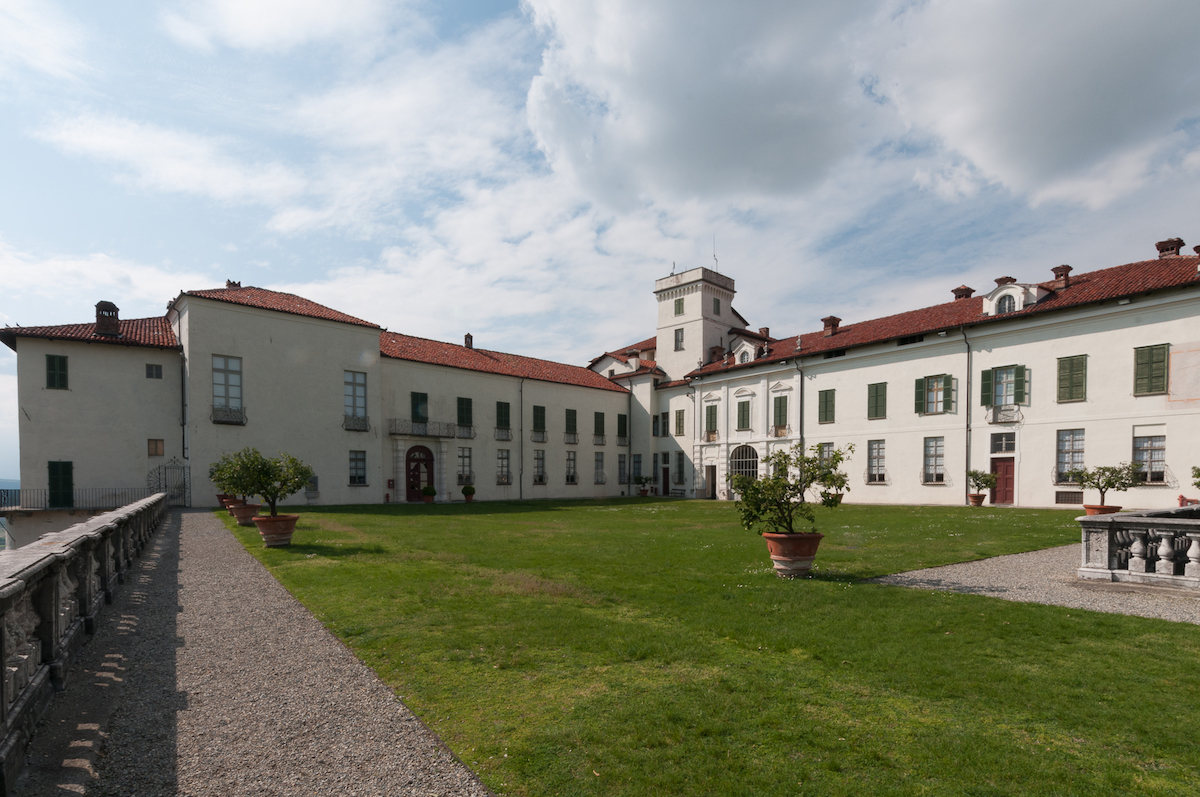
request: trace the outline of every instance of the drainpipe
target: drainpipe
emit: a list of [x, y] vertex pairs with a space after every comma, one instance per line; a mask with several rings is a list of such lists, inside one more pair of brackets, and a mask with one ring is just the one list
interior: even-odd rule
[[959, 328], [966, 348], [967, 365], [965, 408], [965, 427], [966, 433], [964, 483], [964, 505], [970, 504], [966, 496], [970, 492], [970, 483], [967, 474], [971, 468], [972, 432], [971, 414], [972, 412], [971, 391], [973, 368], [973, 356], [970, 344], [964, 327]]
[[181, 389], [181, 448], [184, 461], [190, 460], [190, 454], [188, 442], [188, 410], [187, 391], [188, 385], [186, 364], [187, 362], [186, 354], [181, 352], [180, 357], [181, 373], [180, 371]]
[[523, 389], [524, 377], [519, 381], [519, 427], [518, 431], [519, 437], [519, 470], [518, 474], [519, 496], [519, 500], [523, 500], [523, 477], [525, 460], [524, 459], [524, 446], [523, 423], [524, 416]]
[[627, 407], [627, 443], [626, 484], [623, 489], [627, 493], [627, 497], [632, 495], [632, 483], [633, 428], [632, 405], [633, 404], [632, 393], [633, 382], [630, 378], [626, 384], [628, 390]]
[[801, 365], [801, 360], [798, 356], [795, 361], [796, 370], [800, 377], [800, 384], [798, 400], [799, 417], [798, 418], [798, 434], [801, 451], [803, 453], [805, 449], [804, 430], [804, 390], [803, 371]]
[[695, 461], [696, 443], [698, 436], [699, 417], [696, 408], [696, 388], [692, 386], [690, 379], [689, 386], [690, 390], [689, 397], [693, 405], [693, 433], [691, 437], [692, 443], [692, 449], [688, 458], [692, 460], [693, 480], [692, 493], [695, 498], [696, 479], [697, 473], [697, 465]]

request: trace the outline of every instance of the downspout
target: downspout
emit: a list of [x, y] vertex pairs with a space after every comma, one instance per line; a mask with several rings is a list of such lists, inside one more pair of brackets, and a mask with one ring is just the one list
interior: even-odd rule
[[972, 436], [972, 429], [971, 416], [972, 412], [971, 393], [973, 366], [973, 357], [971, 347], [964, 327], [959, 328], [966, 348], [967, 360], [966, 393], [965, 402], [965, 428], [966, 432], [965, 451], [964, 494], [964, 506], [970, 503], [966, 497], [970, 492], [970, 481], [967, 475], [971, 468]]
[[632, 495], [632, 469], [633, 443], [632, 390], [633, 384], [632, 379], [628, 379], [626, 386], [628, 391], [627, 404], [627, 422], [626, 426], [627, 438], [627, 444], [626, 481], [623, 491], [630, 496]]
[[519, 493], [519, 500], [523, 500], [523, 482], [524, 466], [525, 462], [524, 457], [524, 445], [523, 422], [524, 416], [523, 389], [524, 377], [519, 381], [519, 454], [520, 460], [518, 477]]
[[804, 450], [804, 384], [803, 371], [801, 367], [801, 358], [797, 357], [795, 361], [796, 370], [800, 377], [800, 383], [798, 401], [799, 416], [798, 419], [798, 434], [800, 449], [803, 454]]
[[689, 397], [693, 405], [693, 433], [691, 436], [691, 450], [687, 458], [691, 460], [693, 475], [693, 484], [691, 490], [695, 498], [696, 478], [698, 471], [696, 461], [695, 463], [696, 442], [699, 438], [698, 428], [699, 426], [699, 419], [696, 407], [696, 389], [692, 385], [691, 380], [689, 380], [689, 386], [690, 390]]
[[187, 391], [188, 387], [187, 378], [187, 367], [186, 369], [187, 358], [185, 353], [180, 352], [181, 378], [181, 449], [183, 454], [183, 458], [186, 462], [190, 459], [190, 453], [188, 443], [188, 412]]

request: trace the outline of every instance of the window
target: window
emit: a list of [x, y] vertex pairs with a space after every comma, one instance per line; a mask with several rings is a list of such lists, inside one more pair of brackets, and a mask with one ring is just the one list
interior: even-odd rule
[[497, 485], [511, 485], [510, 452], [508, 449], [498, 449], [496, 465], [497, 469]]
[[1135, 348], [1135, 378], [1134, 395], [1146, 395], [1167, 393], [1168, 362], [1167, 364], [1168, 347], [1166, 343], [1154, 346]]
[[496, 404], [496, 416], [495, 439], [500, 440], [512, 440], [512, 434], [510, 416], [510, 404], [507, 402], [498, 402]]
[[578, 484], [578, 477], [576, 469], [576, 451], [566, 451], [566, 484]]
[[715, 435], [717, 431], [718, 413], [718, 408], [716, 404], [710, 404], [705, 407], [705, 428], [706, 436], [710, 439], [715, 439]]
[[1001, 314], [1014, 312], [1016, 309], [1016, 301], [1014, 296], [1010, 295], [1004, 295], [996, 302], [996, 313]]
[[678, 298], [674, 300], [674, 315], [684, 315], [684, 298]]
[[1009, 432], [1005, 433], [995, 433], [991, 435], [990, 444], [990, 453], [1010, 453], [1015, 452], [1016, 448], [1015, 443], [1015, 432]]
[[1086, 400], [1086, 385], [1087, 359], [1086, 355], [1058, 358], [1057, 381], [1057, 400], [1060, 403]]
[[1134, 437], [1133, 456], [1133, 461], [1141, 464], [1141, 468], [1137, 475], [1137, 480], [1146, 483], [1165, 483], [1165, 434], [1156, 436]]
[[349, 451], [349, 483], [351, 486], [362, 485], [366, 485], [366, 451]]
[[366, 417], [367, 413], [366, 400], [366, 373], [348, 371], [344, 371], [344, 414], [348, 417]]
[[1084, 429], [1057, 430], [1056, 483], [1067, 483], [1077, 481], [1067, 475], [1069, 471], [1084, 468]]
[[73, 461], [49, 461], [48, 466], [48, 493], [47, 497], [50, 508], [72, 508], [74, 504], [73, 475]]
[[868, 384], [868, 398], [867, 415], [868, 419], [886, 419], [887, 392], [887, 382], [883, 383]]
[[881, 484], [886, 483], [885, 452], [885, 440], [869, 440], [867, 452], [868, 457], [867, 472], [867, 484]]
[[673, 483], [681, 485], [685, 483], [685, 454], [681, 451], [675, 452], [675, 467], [673, 477]]
[[632, 454], [632, 476], [635, 480], [642, 477], [642, 454]]
[[777, 428], [785, 428], [788, 424], [788, 400], [787, 396], [775, 396], [773, 402], [773, 425]]
[[532, 406], [532, 417], [533, 431], [538, 432], [546, 432], [546, 417], [545, 406]]
[[674, 351], [680, 351], [684, 350], [684, 329], [676, 329], [674, 332]]
[[753, 479], [757, 479], [758, 463], [758, 456], [756, 450], [749, 446], [740, 446], [731, 452], [730, 459], [730, 472], [734, 475], [743, 475]]
[[825, 463], [829, 461], [833, 455], [834, 445], [831, 441], [818, 444], [817, 449], [817, 457], [820, 462]]
[[915, 412], [922, 414], [933, 414], [951, 412], [953, 407], [952, 377], [948, 375], [937, 375], [916, 379], [916, 389]]
[[160, 439], [148, 439], [148, 456], [165, 456], [164, 440]]
[[474, 477], [472, 467], [472, 448], [468, 447], [458, 447], [458, 464], [457, 483], [461, 485], [474, 484]]
[[659, 461], [659, 453], [654, 453], [652, 461], [652, 477], [656, 479], [658, 475]]
[[924, 455], [922, 479], [925, 484], [940, 484], [945, 482], [944, 467], [944, 437], [926, 437], [924, 441]]
[[656, 413], [652, 418], [652, 436], [656, 437], [660, 436], [660, 426], [659, 417]]
[[739, 363], [746, 363], [750, 361], [750, 355], [748, 351], [743, 351], [739, 356]]
[[618, 454], [618, 484], [628, 484], [627, 460], [627, 456], [624, 454]]
[[534, 465], [533, 484], [538, 485], [545, 485], [547, 481], [545, 466], [545, 450], [534, 450]]
[[429, 419], [428, 404], [428, 397], [426, 393], [411, 392], [410, 396], [411, 400], [411, 413], [413, 423], [428, 423]]
[[663, 412], [661, 415], [661, 433], [664, 438], [670, 435], [669, 422], [669, 412]]
[[151, 379], [162, 379], [162, 364], [146, 364], [146, 378]]
[[1025, 404], [1027, 391], [1027, 371], [1024, 366], [1018, 365], [983, 370], [981, 374], [981, 405], [986, 406], [1007, 406]]
[[213, 355], [213, 406], [219, 408], [242, 409], [242, 378], [241, 358]]
[[617, 427], [618, 445], [628, 445], [628, 416], [624, 414], [617, 414]]
[[569, 434], [577, 434], [577, 411], [574, 409], [565, 409], [565, 431]]
[[829, 390], [823, 390], [818, 392], [818, 423], [830, 423], [834, 422], [835, 416], [835, 390], [831, 389]]
[[846, 352], [844, 348], [840, 350], [828, 351], [823, 354], [823, 359], [831, 359], [844, 356]]
[[594, 436], [605, 436], [605, 413], [601, 412], [594, 412]]
[[721, 312], [721, 304], [719, 298], [714, 297], [712, 301], [713, 314], [719, 316]]
[[685, 410], [681, 409], [675, 411], [675, 436], [684, 436], [686, 432], [685, 425], [686, 416], [685, 415]]
[[471, 398], [457, 397], [457, 425], [468, 427], [473, 426], [473, 402]]
[[751, 429], [750, 410], [750, 400], [738, 401], [737, 410], [737, 430], [744, 431]]
[[67, 363], [67, 357], [58, 355], [46, 355], [46, 389], [60, 389], [64, 390], [68, 389]]
[[606, 483], [606, 478], [604, 470], [604, 452], [594, 452], [594, 484], [602, 484]]

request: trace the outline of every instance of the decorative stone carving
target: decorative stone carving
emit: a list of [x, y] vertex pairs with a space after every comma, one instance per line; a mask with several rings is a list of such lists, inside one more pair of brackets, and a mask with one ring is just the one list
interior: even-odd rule
[[41, 661], [41, 641], [36, 634], [41, 619], [33, 607], [30, 595], [27, 591], [5, 616], [4, 658], [5, 662], [4, 685], [4, 698], [6, 707], [10, 707], [34, 676]]

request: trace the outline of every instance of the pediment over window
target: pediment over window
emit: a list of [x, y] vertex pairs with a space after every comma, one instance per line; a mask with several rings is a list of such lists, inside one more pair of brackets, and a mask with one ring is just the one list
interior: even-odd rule
[[718, 402], [722, 399], [719, 393], [709, 393], [702, 395], [702, 401], [707, 402]]
[[734, 392], [734, 396], [740, 398], [747, 398], [755, 396], [756, 394], [754, 391], [747, 387], [743, 387]]
[[793, 386], [789, 383], [785, 382], [777, 382], [770, 386], [770, 392], [775, 393], [789, 392], [793, 390]]

